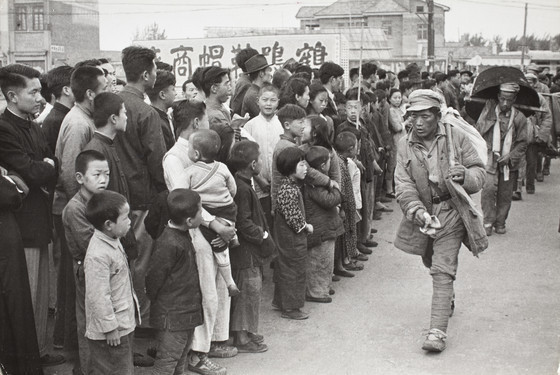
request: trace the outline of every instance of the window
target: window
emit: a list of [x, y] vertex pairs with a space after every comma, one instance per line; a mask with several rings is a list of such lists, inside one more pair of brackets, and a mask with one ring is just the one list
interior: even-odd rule
[[25, 6], [17, 6], [15, 11], [16, 17], [15, 23], [16, 25], [15, 30], [18, 31], [27, 31], [27, 11]]
[[385, 35], [390, 36], [392, 35], [392, 22], [390, 21], [382, 21], [381, 27], [385, 33]]
[[44, 30], [44, 10], [43, 6], [34, 6], [32, 9], [33, 30], [38, 31]]
[[427, 40], [428, 38], [428, 25], [426, 24], [418, 24], [417, 33], [417, 39], [420, 40]]
[[417, 6], [416, 9], [416, 13], [424, 13], [424, 7], [422, 6]]

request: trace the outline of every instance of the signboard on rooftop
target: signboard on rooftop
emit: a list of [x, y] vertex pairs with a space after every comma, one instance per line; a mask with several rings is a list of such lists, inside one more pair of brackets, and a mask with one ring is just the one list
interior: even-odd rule
[[181, 85], [185, 80], [190, 79], [197, 68], [214, 65], [232, 70], [232, 77], [237, 78], [242, 71], [235, 64], [235, 56], [242, 48], [251, 47], [263, 54], [274, 69], [281, 68], [284, 63], [291, 58], [315, 68], [319, 68], [325, 61], [333, 61], [348, 71], [348, 44], [343, 35], [337, 34], [299, 34], [295, 35], [268, 35], [227, 38], [212, 38], [190, 39], [156, 40], [135, 41], [132, 43], [154, 49], [158, 59], [173, 66], [174, 73], [177, 78], [177, 84]]

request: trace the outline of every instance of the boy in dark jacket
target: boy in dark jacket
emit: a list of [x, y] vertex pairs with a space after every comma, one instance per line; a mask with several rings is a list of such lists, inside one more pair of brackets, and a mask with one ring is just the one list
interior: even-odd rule
[[174, 374], [186, 372], [187, 356], [195, 327], [202, 324], [202, 295], [200, 289], [198, 271], [196, 261], [195, 252], [189, 230], [196, 228], [202, 223], [202, 209], [200, 197], [196, 192], [186, 189], [176, 189], [167, 196], [167, 206], [170, 219], [161, 236], [157, 239], [151, 261], [151, 266], [146, 277], [146, 292], [151, 302], [150, 319], [150, 325], [157, 330], [158, 350], [152, 374]]
[[[307, 221], [314, 227], [313, 233], [308, 235], [307, 282], [306, 300], [312, 302], [328, 303], [332, 302], [330, 295], [330, 285], [334, 263], [334, 257], [335, 241], [338, 236], [344, 233], [344, 227], [340, 217], [338, 207], [343, 199], [341, 193], [337, 188], [329, 189], [319, 186], [308, 185], [309, 188], [304, 189], [304, 203]], [[329, 152], [326, 148], [319, 146], [312, 146], [306, 154], [306, 160], [311, 167], [328, 176], [331, 161]]]
[[238, 208], [236, 224], [239, 238], [240, 246], [232, 249], [230, 254], [234, 280], [242, 293], [232, 299], [230, 328], [234, 333], [234, 344], [240, 353], [259, 353], [267, 350], [263, 337], [257, 333], [260, 313], [260, 303], [262, 287], [262, 267], [265, 262], [274, 252], [274, 243], [271, 237], [266, 218], [258, 197], [251, 185], [251, 179], [259, 174], [261, 170], [261, 160], [259, 156], [259, 145], [255, 142], [245, 140], [235, 143], [231, 151], [229, 165], [237, 171], [235, 178], [237, 190], [234, 200]]

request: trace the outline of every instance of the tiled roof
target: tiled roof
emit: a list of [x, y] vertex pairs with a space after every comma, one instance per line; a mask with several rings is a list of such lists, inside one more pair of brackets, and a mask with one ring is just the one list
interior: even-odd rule
[[[339, 0], [326, 7], [308, 6], [300, 8], [299, 12], [297, 13], [296, 18], [300, 19], [305, 18], [318, 18], [342, 16], [345, 17], [352, 15], [372, 14], [395, 13], [407, 13], [410, 11], [394, 0]], [[434, 3], [435, 7], [440, 7], [447, 11], [450, 9], [444, 5]]]
[[325, 8], [322, 6], [303, 6], [305, 7], [301, 7], [296, 15], [296, 18], [300, 19], [313, 18], [313, 17], [316, 13]]

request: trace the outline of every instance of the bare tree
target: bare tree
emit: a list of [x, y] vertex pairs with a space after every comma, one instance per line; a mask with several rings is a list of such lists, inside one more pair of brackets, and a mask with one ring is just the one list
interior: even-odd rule
[[165, 32], [165, 28], [160, 30], [160, 26], [155, 22], [152, 24], [148, 25], [144, 27], [141, 32], [138, 28], [133, 36], [133, 40], [160, 40], [167, 39]]

